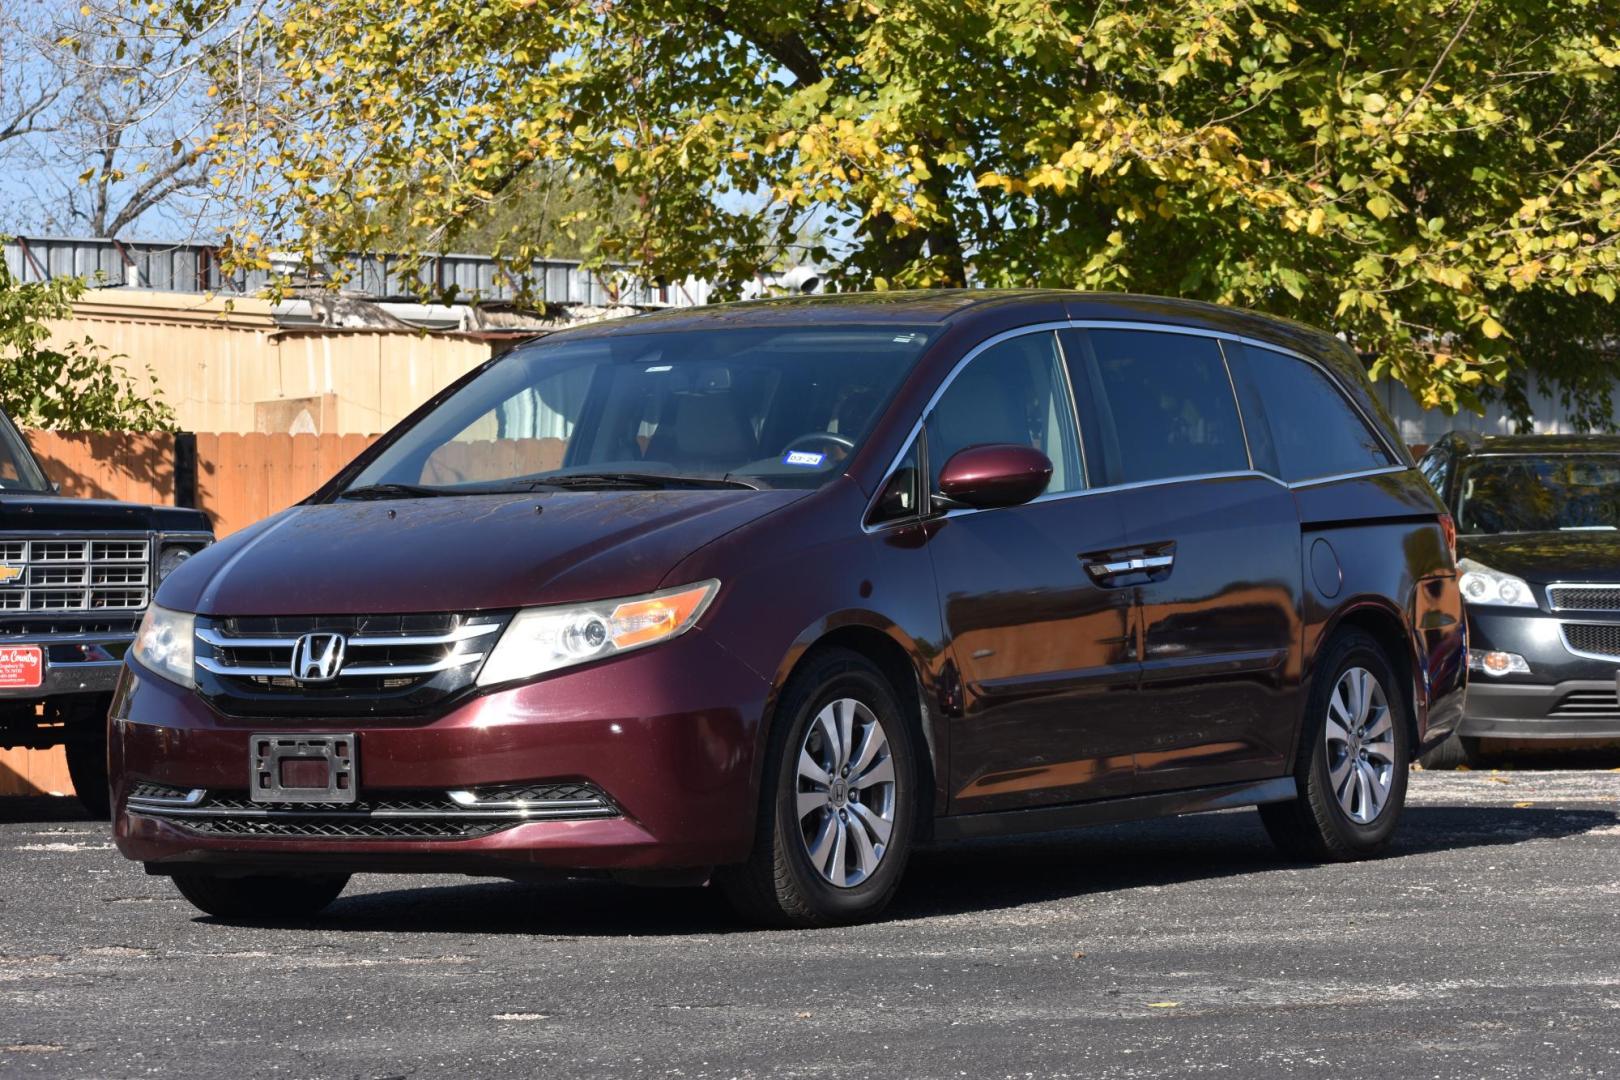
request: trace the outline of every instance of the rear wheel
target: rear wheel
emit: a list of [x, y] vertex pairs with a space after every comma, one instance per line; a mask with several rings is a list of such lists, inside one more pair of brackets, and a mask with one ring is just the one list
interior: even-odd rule
[[885, 677], [862, 656], [843, 650], [826, 650], [794, 675], [783, 695], [767, 752], [755, 844], [748, 863], [721, 871], [716, 879], [740, 914], [767, 925], [809, 927], [855, 922], [873, 917], [888, 903], [903, 873], [916, 826], [918, 758], [914, 733]]
[[243, 877], [224, 877], [185, 874], [173, 876], [174, 885], [192, 905], [207, 914], [227, 919], [274, 920], [306, 918], [320, 912], [339, 896], [349, 880], [349, 875], [281, 876], [262, 875]]
[[1295, 772], [1298, 795], [1293, 801], [1260, 806], [1261, 817], [1274, 842], [1289, 856], [1316, 861], [1344, 861], [1372, 856], [1388, 845], [1404, 806], [1410, 752], [1405, 700], [1391, 667], [1375, 639], [1354, 629], [1339, 634], [1324, 652], [1309, 698]]

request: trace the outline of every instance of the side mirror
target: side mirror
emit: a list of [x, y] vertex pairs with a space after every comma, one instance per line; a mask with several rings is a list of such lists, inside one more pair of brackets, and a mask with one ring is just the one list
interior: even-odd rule
[[1044, 492], [1050, 481], [1054, 466], [1045, 454], [1031, 447], [1011, 444], [991, 444], [971, 447], [959, 451], [947, 460], [939, 476], [939, 494], [954, 505], [981, 509], [1013, 506], [1028, 502]]

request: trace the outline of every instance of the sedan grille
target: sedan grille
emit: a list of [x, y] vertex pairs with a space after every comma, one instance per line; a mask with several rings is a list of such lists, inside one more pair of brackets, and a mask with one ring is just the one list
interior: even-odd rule
[[569, 781], [450, 791], [413, 791], [381, 793], [355, 803], [264, 803], [252, 801], [246, 792], [189, 790], [142, 781], [132, 785], [127, 806], [131, 812], [164, 819], [198, 834], [216, 836], [357, 840], [469, 839], [494, 833], [524, 822], [615, 817], [620, 812], [604, 792], [586, 781]]
[[1550, 607], [1554, 610], [1612, 611], [1620, 611], [1620, 585], [1550, 585], [1547, 590]]
[[1560, 628], [1566, 648], [1573, 653], [1608, 659], [1620, 660], [1620, 624], [1578, 623], [1563, 623]]
[[148, 537], [128, 538], [93, 537], [39, 539], [0, 537], [0, 566], [10, 567], [10, 580], [0, 584], [0, 613], [143, 610], [149, 601], [151, 576], [151, 541]]

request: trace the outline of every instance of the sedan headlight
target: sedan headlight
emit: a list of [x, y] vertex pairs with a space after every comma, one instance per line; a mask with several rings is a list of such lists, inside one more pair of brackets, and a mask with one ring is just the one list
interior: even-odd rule
[[187, 688], [195, 686], [193, 661], [195, 616], [190, 613], [177, 612], [152, 604], [148, 608], [138, 630], [130, 652], [146, 668]]
[[588, 604], [529, 608], [518, 612], [506, 628], [477, 678], [478, 685], [485, 686], [533, 678], [545, 673], [669, 640], [693, 627], [720, 588], [716, 579], [630, 598]]
[[1523, 579], [1494, 570], [1471, 559], [1459, 560], [1458, 567], [1462, 572], [1460, 588], [1466, 602], [1476, 604], [1534, 608], [1538, 605], [1529, 586]]

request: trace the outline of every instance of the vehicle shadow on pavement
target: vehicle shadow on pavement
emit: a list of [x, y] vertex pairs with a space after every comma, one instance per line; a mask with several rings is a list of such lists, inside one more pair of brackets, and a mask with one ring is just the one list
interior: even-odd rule
[[[1083, 829], [1025, 839], [953, 843], [917, 853], [885, 920], [895, 920], [994, 910], [1085, 895], [1301, 869], [1277, 856], [1254, 812], [1238, 812]], [[732, 915], [716, 889], [646, 889], [602, 881], [481, 882], [348, 893], [308, 926], [327, 931], [520, 934], [564, 937], [717, 934], [749, 929]], [[1569, 837], [1620, 823], [1620, 814], [1603, 809], [1410, 807], [1385, 862], [1439, 852]], [[360, 887], [388, 879], [360, 878]]]
[[97, 822], [74, 797], [44, 795], [40, 796], [10, 796], [0, 797], [0, 824], [27, 823]]

